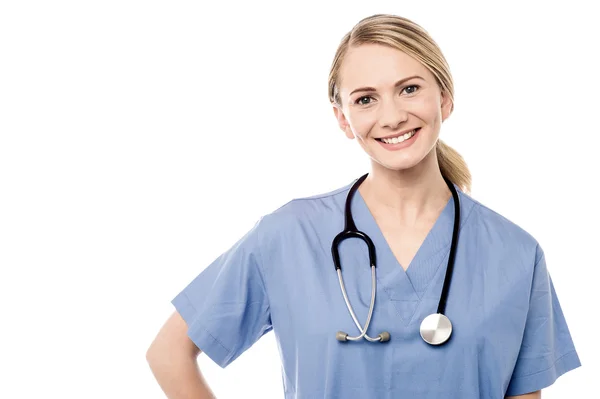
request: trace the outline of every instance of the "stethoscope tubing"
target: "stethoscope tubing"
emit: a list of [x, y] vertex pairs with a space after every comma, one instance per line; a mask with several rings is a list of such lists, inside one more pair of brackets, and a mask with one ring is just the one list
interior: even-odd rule
[[[345, 229], [334, 238], [331, 249], [335, 267], [344, 299], [347, 307], [356, 326], [361, 334], [357, 336], [351, 336], [339, 330], [335, 337], [340, 341], [356, 341], [364, 338], [371, 342], [387, 342], [390, 338], [389, 332], [382, 332], [376, 338], [370, 337], [367, 333], [372, 317], [375, 302], [376, 288], [376, 256], [375, 247], [369, 236], [357, 229], [352, 217], [351, 208], [352, 198], [358, 187], [367, 178], [368, 172], [355, 181], [348, 194], [345, 205]], [[345, 287], [341, 271], [341, 263], [338, 248], [340, 243], [347, 238], [358, 238], [365, 242], [368, 248], [372, 282], [371, 287], [371, 299], [367, 319], [364, 326], [361, 325], [350, 303]], [[443, 177], [451, 192], [454, 200], [455, 213], [451, 246], [444, 282], [438, 305], [437, 314], [433, 314], [424, 319], [421, 326], [421, 335], [426, 342], [436, 346], [446, 342], [450, 337], [452, 329], [451, 322], [445, 315], [445, 311], [449, 289], [452, 277], [460, 223], [460, 204], [457, 191], [450, 180], [443, 176]], [[432, 321], [434, 324], [432, 331], [431, 327]]]
[[452, 240], [448, 263], [442, 290], [438, 306], [437, 313], [444, 315], [446, 307], [449, 289], [453, 274], [454, 263], [459, 236], [458, 232], [460, 224], [460, 204], [457, 193], [452, 183], [444, 175], [443, 177], [451, 191], [453, 196], [455, 212]]

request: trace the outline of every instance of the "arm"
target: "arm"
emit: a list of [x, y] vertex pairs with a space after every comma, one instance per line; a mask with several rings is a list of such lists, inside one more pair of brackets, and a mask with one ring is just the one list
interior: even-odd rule
[[176, 310], [163, 326], [147, 351], [146, 358], [155, 378], [166, 395], [170, 399], [214, 399], [215, 397], [206, 383], [198, 367], [197, 360], [200, 351], [187, 335], [187, 324]]
[[523, 395], [513, 396], [507, 397], [504, 399], [541, 399], [541, 390], [534, 392]]

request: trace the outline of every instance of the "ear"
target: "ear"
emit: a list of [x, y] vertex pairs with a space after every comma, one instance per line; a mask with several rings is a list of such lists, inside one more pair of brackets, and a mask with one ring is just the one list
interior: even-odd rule
[[339, 106], [339, 105], [334, 104], [333, 107], [334, 114], [338, 122], [338, 124], [341, 130], [345, 133], [346, 137], [350, 139], [354, 139], [354, 136], [352, 132], [349, 124], [342, 110]]
[[452, 101], [450, 97], [445, 91], [441, 92], [442, 98], [441, 111], [442, 109], [442, 122], [443, 122], [451, 115], [452, 111], [453, 105]]

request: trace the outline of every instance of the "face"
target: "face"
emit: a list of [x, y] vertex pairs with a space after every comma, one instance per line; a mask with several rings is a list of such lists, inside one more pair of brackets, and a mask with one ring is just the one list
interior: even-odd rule
[[[405, 53], [387, 46], [368, 44], [350, 48], [341, 67], [338, 83], [341, 102], [341, 106], [334, 106], [334, 111], [340, 127], [349, 139], [356, 138], [361, 146], [376, 164], [388, 169], [401, 170], [412, 168], [434, 153], [442, 122], [449, 116], [451, 108], [449, 97], [443, 95], [432, 73], [418, 61]], [[380, 138], [398, 137], [401, 133], [411, 131], [416, 128], [420, 129], [412, 136], [404, 136], [386, 143]]]

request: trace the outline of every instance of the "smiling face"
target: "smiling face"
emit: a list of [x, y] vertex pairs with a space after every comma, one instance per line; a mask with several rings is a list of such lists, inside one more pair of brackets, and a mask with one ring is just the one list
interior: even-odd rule
[[[377, 165], [393, 170], [405, 170], [413, 167], [434, 153], [442, 122], [450, 115], [452, 105], [449, 97], [443, 95], [434, 75], [418, 61], [402, 51], [386, 46], [374, 44], [365, 44], [349, 48], [339, 71], [338, 88], [341, 105], [334, 105], [334, 111], [340, 127], [350, 139], [356, 138], [363, 149]], [[413, 136], [409, 134], [386, 143], [381, 138], [397, 137], [416, 128], [419, 130]]]

